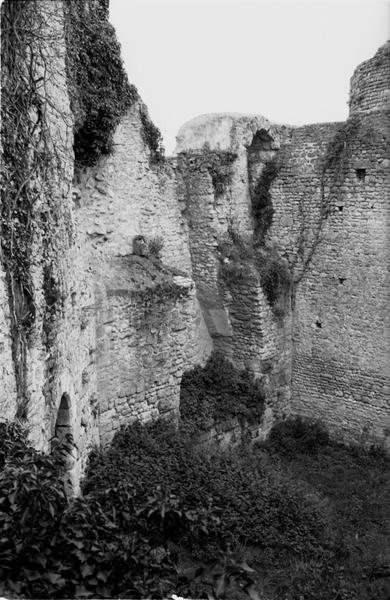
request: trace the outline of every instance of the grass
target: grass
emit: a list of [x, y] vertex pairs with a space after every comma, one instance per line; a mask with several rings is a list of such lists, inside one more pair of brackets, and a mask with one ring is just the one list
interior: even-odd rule
[[340, 443], [322, 441], [309, 448], [296, 448], [294, 453], [285, 452], [285, 448], [273, 447], [272, 441], [256, 451], [262, 453], [266, 452], [285, 477], [306, 485], [326, 502], [331, 516], [331, 523], [335, 536], [335, 546], [328, 556], [325, 552], [321, 560], [303, 561], [298, 558], [277, 562], [267, 560], [267, 554], [252, 547], [246, 556], [257, 569], [268, 598], [288, 600], [314, 598], [321, 600], [389, 600], [390, 594], [390, 459], [379, 451], [367, 451], [354, 447], [349, 448]]

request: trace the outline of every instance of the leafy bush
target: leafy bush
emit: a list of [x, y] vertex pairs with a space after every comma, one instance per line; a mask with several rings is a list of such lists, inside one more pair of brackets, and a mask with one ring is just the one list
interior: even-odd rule
[[329, 444], [329, 433], [321, 422], [310, 419], [305, 419], [301, 417], [294, 417], [275, 424], [271, 431], [267, 444], [268, 446], [282, 454], [293, 455], [297, 453], [312, 454], [316, 453], [322, 448]]
[[219, 254], [221, 262], [220, 270], [220, 274], [227, 285], [239, 285], [256, 278], [256, 271], [254, 267], [253, 260], [255, 255], [252, 240], [242, 236], [232, 223], [230, 224], [226, 237], [220, 240], [218, 247]]
[[253, 381], [253, 377], [247, 370], [239, 371], [221, 354], [216, 352], [211, 355], [204, 368], [197, 366], [192, 370], [185, 373], [182, 379], [180, 399], [180, 410], [181, 418], [184, 423], [189, 423], [196, 429], [207, 430], [218, 421], [241, 416], [250, 422], [259, 421], [264, 412], [264, 396], [259, 383]]
[[304, 488], [284, 479], [256, 454], [252, 454], [245, 448], [224, 453], [212, 452], [193, 447], [190, 437], [164, 422], [157, 422], [144, 427], [135, 424], [121, 430], [115, 437], [111, 447], [106, 453], [97, 453], [91, 458], [84, 490], [89, 493], [95, 492], [105, 486], [115, 487], [120, 482], [133, 485], [137, 496], [143, 497], [159, 485], [161, 498], [176, 498], [178, 502], [177, 508], [186, 514], [186, 519], [165, 532], [166, 538], [183, 545], [202, 558], [211, 558], [219, 551], [225, 551], [239, 542], [245, 544], [256, 544], [278, 552], [293, 552], [303, 556], [328, 542], [329, 523], [321, 501], [312, 494], [306, 498]]
[[119, 483], [110, 488], [106, 486], [68, 505], [63, 482], [64, 466], [60, 452], [47, 456], [36, 451], [28, 445], [24, 432], [16, 425], [3, 425], [2, 455], [5, 459], [0, 479], [0, 576], [6, 590], [27, 597], [50, 598], [85, 597], [110, 597], [120, 595], [139, 597], [162, 597], [175, 586], [177, 576], [174, 562], [165, 541], [165, 530], [176, 509], [174, 500], [170, 498], [170, 505], [162, 504], [158, 497], [136, 498], [132, 485]]
[[284, 316], [289, 298], [288, 294], [291, 286], [291, 274], [287, 262], [280, 257], [275, 247], [270, 247], [263, 244], [254, 244], [252, 239], [245, 239], [234, 227], [229, 227], [227, 237], [219, 242], [218, 249], [221, 263], [220, 274], [227, 285], [240, 285], [246, 282], [259, 280], [268, 301], [276, 317]]
[[153, 256], [157, 258], [160, 258], [161, 252], [164, 246], [164, 238], [161, 236], [157, 236], [153, 238], [152, 238], [148, 241], [148, 245], [149, 255]]
[[[244, 551], [261, 575], [267, 595], [274, 600], [303, 598], [374, 600], [386, 600], [389, 592], [387, 557], [390, 551], [384, 528], [388, 499], [388, 459], [357, 449], [349, 449], [329, 442], [322, 425], [292, 420], [274, 427], [269, 443], [251, 450], [245, 447], [221, 454], [193, 447], [190, 436], [161, 420], [144, 426], [134, 424], [120, 430], [107, 450], [92, 453], [83, 487], [84, 495], [68, 504], [62, 482], [63, 464], [59, 455], [44, 456], [30, 447], [19, 425], [1, 424], [0, 454], [3, 466], [0, 481], [0, 592], [35, 598], [167, 597], [172, 592], [199, 597], [239, 597], [244, 586], [251, 598], [257, 598], [253, 580], [258, 577], [242, 559]], [[184, 570], [179, 557], [184, 554], [191, 557], [192, 568]]]
[[257, 248], [256, 257], [256, 264], [258, 271], [262, 288], [275, 315], [281, 317], [285, 314], [288, 301], [288, 295], [291, 285], [291, 274], [286, 261], [281, 258], [275, 249], [262, 246], [263, 247]]

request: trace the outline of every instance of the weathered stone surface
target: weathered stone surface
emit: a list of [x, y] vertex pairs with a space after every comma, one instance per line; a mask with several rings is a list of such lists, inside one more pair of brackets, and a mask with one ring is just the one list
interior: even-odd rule
[[[357, 69], [351, 81], [351, 112], [355, 124], [348, 134], [348, 155], [332, 162], [324, 175], [325, 158], [341, 124], [323, 124], [294, 128], [272, 124], [263, 117], [236, 114], [204, 115], [185, 124], [178, 134], [177, 157], [154, 165], [143, 135], [140, 103], [135, 103], [114, 132], [114, 153], [74, 178], [72, 116], [66, 82], [63, 3], [44, 0], [38, 4], [51, 37], [57, 41], [46, 48], [47, 68], [48, 123], [53, 144], [62, 150], [51, 164], [51, 190], [42, 189], [41, 208], [55, 207], [57, 221], [51, 231], [53, 246], [50, 265], [63, 293], [63, 304], [49, 323], [45, 311], [43, 252], [39, 237], [34, 241], [32, 267], [37, 315], [26, 356], [29, 404], [27, 417], [33, 443], [48, 451], [64, 397], [68, 406], [69, 427], [77, 445], [71, 474], [77, 482], [93, 443], [108, 443], [119, 427], [137, 419], [144, 422], [159, 416], [178, 419], [182, 373], [197, 364], [204, 364], [213, 349], [220, 351], [240, 368], [246, 368], [262, 382], [267, 401], [263, 422], [244, 431], [263, 439], [275, 419], [292, 412], [322, 418], [338, 436], [362, 441], [390, 439], [390, 338], [389, 205], [390, 191], [389, 154], [389, 44]], [[232, 232], [242, 240], [252, 240], [255, 226], [252, 211], [253, 184], [275, 157], [281, 166], [269, 189], [274, 211], [272, 225], [262, 243], [273, 249], [288, 266], [294, 281], [278, 317], [251, 262], [248, 278], [228, 284], [221, 276], [221, 244]], [[8, 292], [4, 270], [0, 271], [0, 418], [14, 418], [17, 406]], [[240, 423], [229, 420], [203, 436], [205, 441], [236, 443], [244, 433]], [[135, 236], [150, 240], [163, 239], [160, 257], [132, 255]], [[45, 344], [43, 330], [50, 324], [51, 337]]]

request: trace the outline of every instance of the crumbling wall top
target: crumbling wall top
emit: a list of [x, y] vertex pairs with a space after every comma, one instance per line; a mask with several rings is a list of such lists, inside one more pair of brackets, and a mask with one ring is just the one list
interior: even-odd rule
[[273, 140], [275, 145], [275, 149], [279, 147], [280, 143], [280, 132], [285, 126], [277, 125], [273, 124], [264, 117], [260, 115], [247, 115], [239, 113], [211, 113], [199, 116], [189, 121], [182, 126], [177, 136], [177, 145], [175, 151], [176, 153], [200, 150], [206, 148], [210, 150], [235, 152], [241, 147], [250, 145], [256, 132], [263, 130], [269, 134]]
[[350, 115], [375, 111], [386, 110], [390, 110], [390, 40], [383, 44], [378, 50], [374, 56], [360, 64], [356, 69], [350, 81]]

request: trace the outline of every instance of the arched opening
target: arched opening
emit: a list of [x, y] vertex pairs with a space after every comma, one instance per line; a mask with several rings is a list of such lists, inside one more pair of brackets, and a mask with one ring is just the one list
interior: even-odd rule
[[74, 496], [77, 491], [77, 475], [76, 471], [77, 455], [77, 451], [73, 437], [73, 432], [71, 422], [71, 403], [69, 394], [63, 393], [58, 410], [55, 423], [54, 436], [52, 442], [52, 450], [59, 452], [63, 462], [63, 466], [65, 470], [64, 475], [64, 479], [65, 491], [69, 497]]
[[253, 137], [251, 144], [248, 148], [248, 153], [255, 153], [267, 151], [272, 151], [272, 144], [273, 140], [272, 136], [270, 136], [268, 132], [263, 129], [257, 131]]
[[70, 413], [70, 399], [68, 394], [64, 393], [61, 398], [61, 400], [57, 415], [55, 426], [55, 437], [59, 443], [64, 442], [71, 432]]

